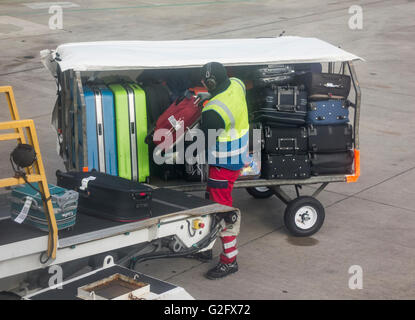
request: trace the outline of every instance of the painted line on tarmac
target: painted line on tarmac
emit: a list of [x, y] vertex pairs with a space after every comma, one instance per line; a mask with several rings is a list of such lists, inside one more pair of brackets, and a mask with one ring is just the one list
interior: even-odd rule
[[59, 6], [63, 8], [66, 8], [79, 7], [79, 5], [75, 3], [71, 2], [33, 2], [31, 3], [23, 3], [23, 5], [31, 9], [35, 10], [44, 9], [48, 9], [52, 6]]
[[[233, 4], [234, 3], [250, 3], [257, 2], [257, 0], [218, 0], [214, 1], [209, 1], [189, 2], [167, 3], [160, 3], [148, 4], [132, 6], [114, 7], [102, 8], [89, 8], [71, 9], [67, 9], [63, 12], [74, 12], [72, 13], [81, 12], [106, 11], [125, 10], [136, 9], [157, 8], [180, 7], [186, 7], [208, 5]], [[9, 12], [6, 14], [15, 16], [30, 15], [49, 15], [48, 11], [43, 12]]]
[[415, 166], [397, 174], [382, 181], [357, 192], [343, 199], [341, 199], [327, 206], [325, 206], [325, 208], [329, 208], [338, 204], [339, 203], [349, 199], [354, 198], [379, 204], [396, 208], [412, 212], [414, 212], [414, 211], [407, 208], [404, 208], [400, 207], [390, 204], [383, 203], [375, 200], [366, 199], [363, 197], [359, 197], [358, 195], [370, 189], [380, 185], [386, 182], [398, 177], [411, 171], [415, 169]]
[[5, 73], [0, 74], [0, 77], [3, 76], [14, 74], [25, 72], [29, 71], [36, 70], [44, 69], [43, 65], [42, 67], [35, 67], [22, 70], [13, 71]]

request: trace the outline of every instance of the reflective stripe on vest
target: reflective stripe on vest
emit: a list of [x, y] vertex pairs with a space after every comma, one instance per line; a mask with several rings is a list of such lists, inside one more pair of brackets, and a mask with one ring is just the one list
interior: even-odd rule
[[[215, 157], [221, 157], [219, 158], [226, 157], [232, 157], [243, 154], [246, 150], [247, 150], [248, 146], [246, 143], [245, 145], [238, 149], [236, 149], [228, 151], [229, 150], [223, 151], [219, 151], [213, 150], [212, 153]], [[219, 149], [220, 150], [221, 150], [220, 146]]]
[[229, 118], [231, 128], [229, 129], [234, 129], [235, 127], [235, 120], [233, 115], [230, 109], [222, 102], [218, 100], [213, 100], [206, 104], [205, 108], [206, 108], [212, 105], [215, 105], [219, 107], [226, 113]]
[[246, 94], [246, 88], [244, 84], [240, 79], [234, 78], [230, 78], [230, 80], [233, 80], [237, 82], [242, 88], [245, 94]]

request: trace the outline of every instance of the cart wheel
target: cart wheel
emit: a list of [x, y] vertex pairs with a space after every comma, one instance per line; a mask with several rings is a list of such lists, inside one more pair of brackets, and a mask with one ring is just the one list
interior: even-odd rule
[[285, 225], [289, 232], [294, 236], [301, 237], [305, 237], [310, 236], [314, 234], [320, 229], [323, 224], [325, 217], [325, 211], [323, 205], [316, 199], [312, 197], [308, 196], [301, 196], [288, 203], [287, 207], [284, 214], [284, 219]]
[[255, 198], [260, 199], [265, 199], [270, 197], [274, 195], [274, 194], [273, 190], [272, 190], [267, 187], [248, 187], [246, 189], [249, 194]]

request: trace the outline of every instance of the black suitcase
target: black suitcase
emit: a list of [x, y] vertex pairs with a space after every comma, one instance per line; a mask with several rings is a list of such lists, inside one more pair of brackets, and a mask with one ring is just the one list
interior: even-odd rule
[[171, 102], [169, 92], [167, 86], [160, 84], [152, 84], [144, 86], [144, 89], [146, 97], [147, 116], [148, 122], [150, 129], [149, 131], [154, 127], [157, 120], [162, 113], [170, 106]]
[[274, 86], [271, 88], [264, 88], [260, 93], [263, 100], [263, 105], [258, 110], [253, 112], [254, 120], [260, 122], [272, 125], [280, 125], [278, 124], [293, 126], [298, 126], [303, 124], [306, 122], [307, 110], [307, 93], [296, 86]]
[[295, 70], [291, 66], [287, 65], [268, 65], [270, 66], [260, 68], [254, 71], [253, 76], [255, 86], [259, 86], [264, 87], [273, 84], [287, 84], [295, 81]]
[[308, 128], [308, 142], [309, 150], [313, 152], [323, 153], [334, 152], [339, 152], [346, 151], [352, 149], [353, 145], [353, 130], [351, 124], [342, 124], [338, 125], [332, 125], [318, 126], [310, 125]]
[[276, 108], [262, 108], [252, 113], [253, 117], [253, 121], [274, 126], [295, 127], [303, 125], [306, 123], [306, 116], [307, 114], [306, 107], [298, 106], [281, 105]]
[[326, 73], [318, 73], [310, 72], [297, 76], [297, 83], [305, 85], [309, 96], [309, 100], [317, 100], [340, 99], [347, 99], [350, 91], [351, 80], [350, 76], [346, 75]]
[[309, 159], [308, 154], [302, 155], [275, 155], [263, 154], [262, 165], [262, 177], [266, 179], [305, 179], [310, 177], [310, 163]]
[[79, 193], [78, 212], [120, 222], [131, 222], [140, 220], [151, 217], [151, 210], [152, 188], [143, 184], [122, 178], [95, 171], [87, 172], [61, 172], [59, 169], [56, 173], [58, 186], [69, 189], [73, 189]]
[[316, 153], [311, 156], [311, 171], [312, 175], [338, 174], [353, 174], [353, 166], [354, 154], [352, 150], [350, 150], [345, 152], [320, 154]]
[[305, 127], [292, 128], [276, 127], [264, 126], [264, 149], [266, 153], [271, 154], [295, 154], [306, 153], [308, 149], [307, 128]]
[[307, 92], [302, 88], [304, 87], [292, 86], [276, 86], [275, 85], [274, 90], [277, 100], [277, 105], [285, 105], [306, 106], [307, 104]]
[[295, 71], [296, 75], [300, 75], [309, 72], [321, 73], [322, 71], [322, 65], [319, 63], [300, 63], [298, 64], [294, 64], [293, 67]]
[[279, 106], [299, 106], [306, 109], [307, 103], [307, 92], [300, 87], [296, 86], [273, 86], [268, 88], [264, 88], [260, 93], [264, 102], [263, 106], [266, 108], [277, 108], [277, 110]]

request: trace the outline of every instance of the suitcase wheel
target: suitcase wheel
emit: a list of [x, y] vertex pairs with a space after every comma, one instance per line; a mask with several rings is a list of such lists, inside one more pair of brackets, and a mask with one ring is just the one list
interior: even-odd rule
[[308, 196], [301, 196], [288, 203], [287, 207], [284, 214], [284, 219], [285, 225], [288, 230], [293, 236], [302, 237], [306, 237], [310, 236], [314, 234], [320, 229], [323, 224], [325, 217], [325, 211], [323, 205], [316, 199], [312, 197]]

